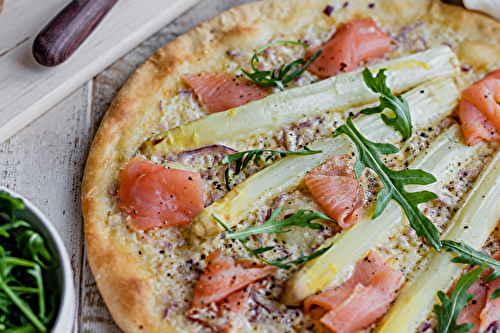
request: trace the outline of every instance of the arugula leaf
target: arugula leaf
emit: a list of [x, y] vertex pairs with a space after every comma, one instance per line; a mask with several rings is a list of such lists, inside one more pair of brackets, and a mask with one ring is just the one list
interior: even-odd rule
[[262, 156], [265, 152], [272, 153], [265, 158], [266, 163], [276, 155], [280, 155], [280, 157], [284, 157], [288, 155], [309, 155], [322, 153], [322, 150], [311, 150], [306, 146], [298, 152], [292, 151], [283, 151], [267, 149], [258, 149], [240, 152], [226, 155], [222, 161], [223, 164], [229, 164], [225, 171], [225, 177], [226, 187], [228, 191], [230, 190], [229, 183], [229, 177], [230, 167], [234, 161], [235, 165], [234, 175], [238, 174], [242, 169], [246, 168], [249, 163], [253, 160], [253, 164], [256, 165], [260, 160]]
[[431, 174], [419, 169], [412, 170], [408, 169], [397, 171], [389, 169], [381, 160], [380, 155], [392, 154], [398, 152], [398, 148], [392, 145], [372, 142], [365, 138], [356, 128], [352, 122], [352, 117], [348, 117], [345, 125], [340, 126], [334, 133], [334, 137], [344, 134], [348, 135], [357, 147], [358, 155], [354, 167], [355, 174], [358, 179], [366, 168], [372, 169], [380, 178], [384, 184], [384, 188], [377, 196], [377, 204], [372, 218], [378, 217], [383, 211], [392, 199], [399, 203], [409, 220], [411, 226], [416, 232], [418, 236], [424, 237], [438, 252], [441, 248], [441, 242], [439, 236], [439, 231], [434, 225], [419, 209], [417, 205], [426, 202], [436, 199], [437, 195], [429, 191], [413, 192], [407, 192], [404, 187], [411, 184], [420, 185], [426, 185], [436, 181], [435, 177]]
[[[374, 78], [369, 68], [365, 68], [363, 72], [363, 78], [366, 85], [374, 92], [380, 94], [380, 105], [375, 107], [363, 109], [360, 113], [367, 115], [379, 113], [385, 124], [401, 133], [404, 142], [412, 136], [412, 129], [411, 116], [408, 103], [404, 97], [402, 96], [397, 97], [393, 95], [386, 83], [386, 77], [385, 73], [388, 69], [381, 69]], [[395, 117], [390, 117], [387, 115], [381, 113], [386, 109], [391, 109], [394, 113]]]
[[13, 329], [11, 328], [1, 332], [6, 333], [39, 333], [40, 331], [30, 323], [26, 323], [28, 324], [22, 326], [21, 328], [17, 328]]
[[494, 291], [494, 292], [490, 294], [489, 299], [495, 299], [500, 297], [500, 287], [495, 290]]
[[47, 261], [51, 261], [52, 257], [48, 251], [45, 245], [45, 241], [42, 236], [38, 233], [32, 230], [26, 230], [20, 237], [18, 243], [18, 247], [22, 252], [24, 257], [28, 257], [33, 258], [33, 260], [45, 269], [51, 269], [51, 267], [43, 262], [40, 258], [40, 256]]
[[[305, 43], [290, 41], [274, 41], [257, 50], [254, 54], [251, 60], [251, 66], [253, 70], [253, 73], [249, 73], [242, 69], [242, 72], [252, 81], [262, 86], [277, 86], [282, 91], [284, 91], [284, 84], [288, 83], [306, 71], [306, 70], [311, 63], [322, 54], [323, 50], [321, 49], [311, 58], [306, 62], [304, 58], [300, 58], [288, 64], [284, 63], [280, 68], [273, 69], [272, 71], [262, 71], [257, 69], [255, 64], [259, 62], [258, 56], [268, 47], [278, 44], [294, 44], [309, 47], [309, 44]], [[287, 75], [287, 74], [295, 68], [295, 69], [291, 74]], [[303, 67], [300, 66], [305, 63]]]
[[260, 243], [259, 248], [255, 249], [248, 247], [248, 236], [263, 233], [267, 233], [271, 232], [278, 233], [286, 233], [291, 229], [283, 230], [283, 228], [294, 226], [304, 227], [312, 229], [318, 229], [323, 230], [324, 228], [320, 223], [309, 223], [313, 220], [320, 219], [326, 219], [334, 221], [322, 213], [305, 210], [300, 210], [290, 217], [282, 220], [276, 220], [276, 218], [281, 212], [284, 207], [278, 207], [271, 215], [270, 219], [262, 225], [257, 227], [248, 227], [240, 232], [236, 232], [230, 228], [216, 216], [212, 213], [212, 217], [227, 231], [226, 239], [238, 239], [244, 247], [254, 256], [258, 259], [270, 265], [276, 266], [282, 269], [290, 269], [293, 264], [303, 263], [318, 257], [327, 251], [331, 246], [315, 252], [308, 256], [304, 256], [303, 250], [301, 250], [301, 256], [295, 260], [283, 263], [289, 256], [287, 255], [276, 259], [272, 261], [263, 258], [260, 254], [276, 249], [275, 246], [264, 247], [261, 237], [256, 237]]
[[53, 269], [55, 265], [50, 268], [41, 260], [52, 261], [52, 256], [45, 246], [45, 242], [42, 236], [31, 229], [31, 225], [22, 220], [16, 220], [15, 212], [26, 208], [21, 199], [13, 198], [6, 192], [0, 192], [0, 235], [8, 239], [2, 239], [0, 247], [0, 330], [7, 333], [24, 332], [47, 332], [58, 309], [58, 293], [53, 293], [49, 304], [44, 289], [44, 283], [42, 269]]
[[494, 270], [492, 274], [490, 274], [486, 281], [492, 281], [500, 277], [500, 262], [487, 255], [475, 250], [464, 242], [459, 243], [451, 240], [442, 240], [442, 245], [445, 250], [457, 254], [458, 256], [452, 259], [451, 262], [475, 265], [479, 266], [485, 264], [490, 268]]
[[46, 313], [44, 290], [43, 282], [42, 273], [41, 267], [39, 265], [35, 265], [32, 269], [28, 269], [27, 272], [29, 274], [35, 279], [37, 287], [38, 299], [39, 312], [38, 316], [44, 321]]
[[480, 275], [486, 267], [486, 263], [468, 273], [462, 275], [456, 285], [450, 298], [442, 291], [438, 291], [437, 295], [442, 305], [434, 305], [434, 309], [438, 323], [437, 333], [464, 333], [468, 332], [472, 329], [473, 325], [472, 323], [466, 323], [458, 325], [457, 320], [460, 313], [467, 303], [473, 299], [476, 295], [468, 293], [469, 288], [479, 279]]
[[276, 266], [282, 269], [290, 269], [292, 266], [292, 264], [297, 264], [304, 263], [308, 261], [312, 260], [320, 256], [324, 253], [330, 249], [333, 244], [323, 249], [316, 251], [308, 256], [304, 256], [304, 252], [305, 251], [301, 250], [301, 256], [295, 260], [284, 263], [281, 263], [289, 257], [288, 255], [278, 258], [272, 261], [267, 260], [260, 256], [260, 254], [273, 250], [276, 247], [272, 246], [268, 247], [263, 247], [263, 243], [260, 237], [257, 237], [260, 243], [260, 247], [256, 249], [252, 249], [247, 246], [245, 242], [241, 241], [243, 246], [253, 255], [258, 259], [270, 265]]
[[314, 212], [310, 210], [300, 210], [291, 216], [282, 220], [278, 220], [276, 219], [284, 207], [279, 207], [274, 211], [273, 211], [268, 221], [261, 225], [256, 227], [250, 226], [241, 231], [228, 233], [225, 239], [237, 239], [244, 242], [248, 236], [263, 233], [283, 233], [290, 232], [291, 228], [284, 230], [284, 228], [293, 226], [304, 227], [314, 229], [324, 230], [324, 226], [318, 223], [311, 223], [311, 221], [319, 219], [325, 219], [333, 221], [330, 217], [320, 212]]
[[43, 291], [40, 295], [41, 274], [41, 270], [38, 276], [36, 270], [40, 270], [40, 266], [33, 262], [19, 258], [10, 257], [4, 252], [2, 247], [0, 262], [0, 290], [4, 292], [10, 300], [40, 332], [46, 332], [47, 328], [39, 317], [34, 314], [30, 305], [24, 300], [10, 287], [9, 282], [17, 280], [10, 274], [13, 268], [17, 266], [28, 268], [28, 274], [35, 276], [38, 292], [40, 314], [43, 314], [45, 310], [45, 301], [43, 295]]
[[8, 223], [0, 226], [0, 236], [2, 236], [7, 238], [11, 237], [10, 236], [8, 232], [9, 230], [21, 227], [31, 228], [31, 227], [27, 222], [23, 221], [16, 221]]
[[18, 198], [14, 198], [10, 196], [7, 192], [2, 191], [1, 193], [0, 191], [0, 212], [3, 213], [7, 214], [12, 222], [16, 221], [15, 220], [15, 211], [17, 211], [25, 209], [25, 206], [22, 200]]
[[310, 255], [308, 256], [304, 256], [304, 252], [305, 251], [301, 250], [301, 255], [298, 259], [288, 262], [288, 264], [297, 264], [306, 262], [314, 259], [320, 256], [327, 251], [333, 246], [333, 243], [327, 247], [316, 251]]
[[281, 263], [289, 257], [288, 255], [281, 257], [271, 261], [266, 259], [261, 256], [260, 255], [260, 254], [273, 250], [276, 246], [264, 247], [261, 237], [257, 237], [260, 243], [260, 247], [256, 249], [252, 249], [248, 247], [246, 239], [245, 241], [240, 241], [242, 244], [253, 256], [267, 264], [272, 265], [278, 267], [282, 269], [290, 269], [292, 266], [285, 263]]
[[[488, 276], [487, 281], [491, 281], [495, 280], [500, 277], [500, 262], [485, 254], [470, 247], [464, 242], [459, 243], [451, 240], [442, 240], [442, 245], [448, 252], [452, 252], [458, 255], [458, 256], [452, 259], [451, 262], [475, 265], [479, 266], [483, 264], [492, 269], [494, 271]], [[500, 297], [500, 288], [498, 288], [490, 295], [490, 299], [492, 299]]]

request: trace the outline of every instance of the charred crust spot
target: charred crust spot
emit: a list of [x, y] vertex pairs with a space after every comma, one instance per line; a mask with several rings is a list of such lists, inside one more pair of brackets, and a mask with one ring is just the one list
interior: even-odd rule
[[160, 139], [153, 140], [151, 141], [152, 145], [156, 145], [164, 141], [166, 139], [162, 138]]

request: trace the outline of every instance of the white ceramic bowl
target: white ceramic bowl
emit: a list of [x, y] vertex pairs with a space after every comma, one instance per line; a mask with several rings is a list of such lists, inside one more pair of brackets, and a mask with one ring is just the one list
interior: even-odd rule
[[23, 211], [20, 215], [21, 218], [32, 225], [33, 229], [41, 234], [46, 239], [46, 245], [51, 253], [54, 254], [59, 264], [58, 268], [50, 272], [52, 275], [50, 284], [54, 289], [59, 291], [61, 298], [60, 304], [56, 321], [51, 331], [53, 333], [70, 333], [73, 327], [75, 311], [75, 294], [73, 280], [73, 276], [68, 254], [63, 242], [55, 228], [44, 214], [39, 210], [29, 201], [20, 195], [0, 186], [0, 192], [4, 191], [9, 193], [13, 197], [22, 199], [26, 207], [26, 211]]

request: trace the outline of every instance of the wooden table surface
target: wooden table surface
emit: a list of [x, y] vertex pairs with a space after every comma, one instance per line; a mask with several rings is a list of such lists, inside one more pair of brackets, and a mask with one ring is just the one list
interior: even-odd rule
[[103, 116], [115, 95], [131, 73], [155, 50], [181, 34], [212, 17], [230, 8], [253, 0], [204, 0], [164, 28], [68, 97], [30, 125], [0, 145], [0, 184], [21, 194], [30, 200], [46, 214], [59, 232], [68, 250], [72, 265], [76, 292], [76, 318], [74, 332], [121, 332], [109, 315], [87, 263], [80, 202], [81, 184], [86, 159], [94, 135]]

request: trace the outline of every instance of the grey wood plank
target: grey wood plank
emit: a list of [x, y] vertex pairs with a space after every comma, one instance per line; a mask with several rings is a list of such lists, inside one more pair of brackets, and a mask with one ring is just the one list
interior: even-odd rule
[[118, 333], [122, 331], [117, 327], [107, 309], [103, 299], [99, 291], [95, 280], [86, 260], [86, 252], [84, 252], [82, 271], [82, 277], [80, 293], [80, 309], [78, 317], [78, 321], [80, 326], [80, 332], [93, 333]]
[[[91, 84], [86, 84], [36, 121], [0, 145], [0, 183], [24, 196], [35, 204], [41, 211], [45, 213], [57, 229], [63, 240], [68, 251], [73, 271], [77, 297], [82, 272], [83, 238], [82, 222], [80, 202], [80, 188], [86, 156], [90, 147], [91, 137]], [[76, 323], [75, 332], [78, 328]]]
[[[93, 100], [93, 129], [95, 133], [105, 113], [119, 89], [134, 70], [150, 55], [157, 49], [182, 34], [194, 27], [228, 9], [245, 3], [252, 2], [252, 0], [204, 0], [164, 28], [100, 74], [94, 79]], [[120, 332], [119, 328], [115, 325], [98, 291], [97, 286], [86, 261], [83, 268], [84, 272], [82, 284], [82, 301], [80, 317], [81, 325], [81, 332], [88, 333], [108, 332], [112, 333]]]
[[0, 67], [2, 71], [0, 78], [0, 88], [2, 95], [0, 102], [0, 142], [2, 142], [42, 114], [127, 52], [192, 6], [201, 0], [122, 0], [116, 3], [70, 60], [58, 66], [49, 69], [39, 65], [32, 59], [31, 50], [33, 40], [40, 30], [68, 0], [45, 0], [41, 6], [39, 1], [31, 0], [8, 1], [0, 22]]

